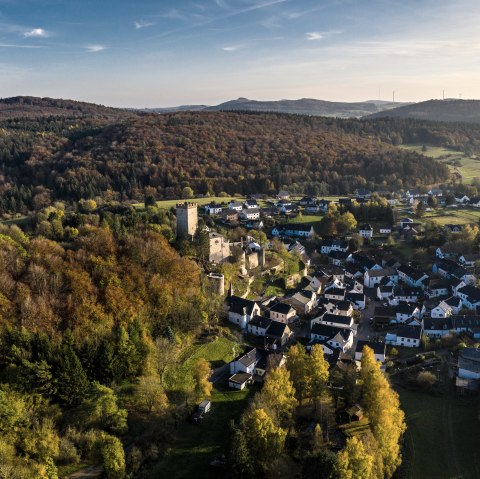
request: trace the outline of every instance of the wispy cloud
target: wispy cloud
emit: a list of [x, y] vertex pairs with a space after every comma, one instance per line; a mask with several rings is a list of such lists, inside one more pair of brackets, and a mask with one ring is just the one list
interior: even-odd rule
[[88, 45], [84, 47], [88, 53], [95, 53], [100, 52], [106, 49], [107, 48], [103, 45], [96, 44], [94, 45]]
[[222, 50], [226, 52], [234, 52], [242, 49], [246, 46], [243, 44], [241, 45], [234, 45], [222, 47]]
[[34, 28], [23, 33], [23, 36], [27, 38], [45, 38], [51, 35], [48, 32], [42, 28]]
[[140, 29], [147, 28], [155, 25], [155, 23], [153, 22], [141, 21], [141, 20], [139, 21], [135, 21], [134, 24], [135, 29], [139, 30]]
[[0, 43], [0, 48], [12, 48], [31, 49], [40, 49], [45, 47], [38, 45], [28, 45], [12, 44], [8, 44]]
[[308, 32], [304, 35], [306, 35], [307, 40], [312, 41], [320, 40], [324, 38], [325, 36], [323, 33], [319, 32]]

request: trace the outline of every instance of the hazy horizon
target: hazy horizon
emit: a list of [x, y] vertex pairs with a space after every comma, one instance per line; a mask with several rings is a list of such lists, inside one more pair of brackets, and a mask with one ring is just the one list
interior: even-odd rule
[[476, 61], [480, 48], [480, 7], [472, 0], [462, 0], [454, 3], [443, 0], [370, 1], [336, 0], [321, 2], [314, 0], [204, 0], [186, 2], [140, 0], [134, 3], [124, 0], [99, 2], [88, 0], [81, 2], [50, 0], [0, 0], [0, 96], [5, 97], [24, 95], [73, 99], [120, 107], [153, 108], [193, 104], [214, 105], [240, 97], [259, 100], [313, 98], [322, 100], [355, 102], [376, 99], [390, 101], [394, 90], [396, 102], [416, 102], [441, 97], [444, 90], [447, 98], [480, 98], [480, 66]]

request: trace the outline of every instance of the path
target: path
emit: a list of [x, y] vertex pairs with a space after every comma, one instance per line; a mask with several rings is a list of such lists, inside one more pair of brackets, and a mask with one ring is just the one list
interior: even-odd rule
[[101, 466], [92, 466], [85, 468], [78, 471], [66, 477], [65, 479], [96, 479], [100, 477], [103, 471], [103, 467]]

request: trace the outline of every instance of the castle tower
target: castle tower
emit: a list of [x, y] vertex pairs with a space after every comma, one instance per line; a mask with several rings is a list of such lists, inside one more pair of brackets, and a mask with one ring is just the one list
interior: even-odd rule
[[210, 285], [210, 291], [214, 294], [223, 296], [225, 293], [225, 279], [223, 274], [215, 273], [211, 273], [207, 275]]
[[176, 205], [177, 236], [185, 238], [189, 237], [193, 237], [197, 229], [198, 223], [198, 208], [196, 203], [186, 202], [184, 203], [180, 203]]

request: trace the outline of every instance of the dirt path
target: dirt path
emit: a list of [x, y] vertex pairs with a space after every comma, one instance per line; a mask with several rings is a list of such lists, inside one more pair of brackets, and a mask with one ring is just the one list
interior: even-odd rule
[[90, 466], [90, 467], [80, 470], [66, 477], [65, 479], [96, 479], [100, 477], [103, 471], [103, 467], [101, 466]]

